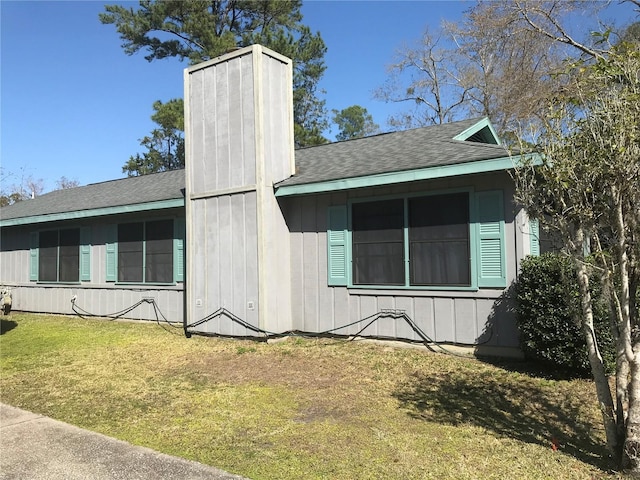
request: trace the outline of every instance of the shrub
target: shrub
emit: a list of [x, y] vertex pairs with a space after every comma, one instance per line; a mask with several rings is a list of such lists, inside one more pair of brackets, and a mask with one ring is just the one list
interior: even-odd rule
[[[549, 367], [574, 375], [584, 376], [591, 372], [583, 332], [573, 319], [580, 318], [580, 297], [579, 288], [572, 262], [569, 258], [555, 253], [547, 253], [538, 257], [528, 257], [523, 261], [520, 275], [516, 287], [516, 319], [520, 332], [520, 344], [526, 358]], [[615, 368], [615, 346], [611, 335], [607, 305], [597, 281], [592, 281], [592, 292], [595, 330], [607, 372], [612, 373]]]

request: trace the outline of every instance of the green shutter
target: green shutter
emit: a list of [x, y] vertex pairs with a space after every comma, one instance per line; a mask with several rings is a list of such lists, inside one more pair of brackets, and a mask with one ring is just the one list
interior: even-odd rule
[[80, 231], [80, 281], [91, 281], [91, 227], [82, 227]]
[[477, 219], [476, 223], [478, 270], [478, 287], [506, 287], [506, 264], [504, 222], [503, 193], [500, 189], [496, 191], [480, 192], [476, 194]]
[[185, 236], [185, 218], [179, 218], [174, 220], [174, 276], [175, 282], [184, 282], [184, 266], [185, 260], [184, 256], [185, 248], [184, 250]]
[[39, 273], [39, 232], [30, 232], [30, 264], [29, 277], [30, 281], [37, 281]]
[[117, 225], [108, 225], [107, 228], [105, 245], [106, 255], [106, 276], [105, 280], [108, 282], [113, 282], [117, 281]]
[[345, 204], [338, 206], [333, 206], [328, 208], [328, 228], [327, 233], [328, 255], [328, 285], [333, 286], [346, 286], [348, 277], [347, 260], [347, 208]]
[[539, 221], [536, 219], [529, 219], [530, 244], [530, 254], [534, 256], [540, 256], [540, 249], [539, 226]]

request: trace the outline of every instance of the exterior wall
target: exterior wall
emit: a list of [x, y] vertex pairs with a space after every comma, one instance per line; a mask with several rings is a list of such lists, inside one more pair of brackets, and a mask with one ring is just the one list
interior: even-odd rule
[[271, 331], [288, 330], [291, 325], [288, 230], [273, 193], [273, 184], [290, 176], [293, 172], [292, 66], [290, 60], [259, 46], [254, 45], [185, 70], [187, 261], [187, 324], [192, 325], [188, 331], [229, 335], [256, 335], [254, 331], [225, 315], [201, 322], [222, 308], [253, 327]]
[[[143, 284], [127, 285], [106, 281], [106, 252], [107, 230], [110, 225], [128, 222], [163, 218], [181, 219], [184, 215], [184, 209], [175, 209], [158, 212], [147, 212], [143, 219], [138, 215], [122, 215], [63, 222], [36, 224], [28, 226], [3, 227], [1, 233], [0, 256], [0, 285], [10, 287], [12, 294], [12, 310], [59, 314], [74, 314], [70, 300], [75, 297], [77, 307], [97, 316], [106, 316], [126, 309], [144, 299], [153, 298], [162, 314], [172, 323], [182, 323], [184, 316], [184, 287], [182, 282], [171, 285], [147, 285]], [[91, 280], [74, 283], [53, 283], [30, 281], [29, 276], [30, 254], [30, 232], [51, 229], [89, 227], [91, 231], [90, 263]], [[124, 318], [146, 320], [157, 320], [156, 313], [151, 304], [143, 304], [126, 314]]]
[[[366, 326], [367, 321], [357, 322], [386, 309], [403, 310], [433, 341], [469, 345], [477, 345], [513, 348], [518, 348], [518, 334], [513, 315], [509, 311], [510, 289], [479, 289], [475, 291], [443, 291], [408, 289], [383, 289], [331, 287], [327, 283], [327, 210], [329, 206], [345, 204], [349, 199], [471, 187], [477, 192], [502, 188], [504, 193], [507, 286], [515, 280], [519, 260], [524, 253], [524, 242], [528, 242], [518, 226], [519, 210], [509, 200], [513, 195], [513, 185], [505, 172], [467, 177], [459, 177], [383, 188], [363, 189], [349, 192], [285, 198], [281, 200], [291, 232], [292, 314], [294, 329], [309, 332], [323, 332], [355, 322], [353, 326], [337, 330], [332, 333], [349, 335], [357, 333]], [[376, 321], [361, 333], [366, 336], [421, 340], [405, 320], [386, 317]]]
[[[191, 215], [199, 220], [192, 228], [194, 233], [188, 244], [188, 253], [191, 257], [191, 270], [188, 280], [187, 296], [189, 300], [191, 309], [189, 323], [195, 322], [219, 309], [224, 308], [252, 325], [258, 326], [258, 312], [255, 306], [258, 300], [258, 279], [256, 274], [258, 261], [256, 215], [256, 192], [223, 196], [193, 202]], [[217, 333], [227, 335], [244, 335], [251, 334], [245, 328], [224, 318], [216, 318], [202, 324], [196, 330], [203, 333]], [[249, 302], [254, 302], [253, 308]]]

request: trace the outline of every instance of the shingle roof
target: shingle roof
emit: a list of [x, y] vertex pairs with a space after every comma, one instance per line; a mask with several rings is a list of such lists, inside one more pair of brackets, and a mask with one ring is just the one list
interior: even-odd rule
[[35, 216], [81, 211], [109, 207], [123, 206], [183, 198], [183, 191], [185, 184], [184, 169], [166, 172], [103, 182], [70, 189], [59, 190], [48, 193], [29, 200], [18, 202], [10, 206], [0, 209], [0, 219], [5, 220]]
[[425, 168], [436, 166], [450, 165], [497, 158], [508, 157], [508, 152], [503, 146], [452, 139], [477, 123], [479, 119], [473, 119], [441, 125], [389, 133], [314, 147], [303, 148], [296, 151], [296, 174], [277, 184], [278, 187], [304, 184]]
[[[295, 151], [296, 174], [277, 184], [277, 187], [312, 183], [439, 166], [458, 164], [509, 156], [503, 146], [452, 139], [478, 123], [479, 119], [471, 119], [447, 124], [384, 134], [352, 140], [299, 149]], [[134, 205], [165, 200], [182, 199], [185, 182], [184, 169], [167, 172], [108, 181], [70, 189], [55, 191], [0, 209], [0, 220], [7, 220], [112, 207]]]

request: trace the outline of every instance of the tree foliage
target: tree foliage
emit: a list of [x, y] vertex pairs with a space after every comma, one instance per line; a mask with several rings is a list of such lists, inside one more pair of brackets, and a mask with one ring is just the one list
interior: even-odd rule
[[335, 139], [339, 141], [359, 138], [379, 133], [379, 126], [374, 122], [373, 118], [364, 107], [358, 105], [354, 105], [339, 111], [335, 109], [332, 111], [333, 115], [332, 120], [338, 126], [339, 131]]
[[640, 22], [634, 22], [626, 28], [621, 37], [621, 41], [632, 43], [640, 43]]
[[174, 99], [164, 103], [157, 101], [152, 105], [155, 112], [151, 117], [152, 121], [158, 126], [152, 130], [150, 135], [146, 136], [140, 140], [140, 145], [148, 149], [144, 153], [131, 156], [129, 160], [123, 167], [123, 171], [130, 176], [142, 175], [183, 168], [185, 164], [184, 135], [184, 105], [182, 99]]
[[[195, 64], [226, 53], [235, 48], [256, 44], [262, 44], [292, 59], [294, 68], [294, 133], [296, 146], [318, 145], [327, 141], [322, 134], [327, 125], [325, 102], [319, 98], [318, 83], [325, 70], [324, 59], [326, 47], [319, 33], [314, 34], [308, 27], [302, 24], [301, 1], [250, 0], [192, 1], [172, 0], [159, 1], [141, 0], [137, 9], [129, 8], [119, 5], [105, 5], [105, 12], [100, 14], [100, 21], [104, 24], [114, 24], [120, 36], [125, 54], [132, 55], [140, 51], [146, 52], [145, 58], [150, 61], [173, 57]], [[163, 150], [156, 147], [164, 138], [157, 139], [153, 133], [140, 142], [150, 150], [146, 154], [133, 156], [124, 167], [124, 172], [141, 174], [150, 173], [160, 165], [174, 165], [175, 158], [162, 158]], [[182, 129], [176, 123], [170, 128], [177, 132]]]
[[[531, 216], [564, 241], [564, 252], [572, 259], [580, 287], [581, 301], [580, 324], [587, 344], [590, 364], [603, 417], [608, 446], [625, 467], [636, 473], [640, 472], [640, 319], [638, 313], [640, 294], [640, 52], [638, 44], [622, 42], [605, 53], [572, 63], [566, 75], [567, 88], [548, 102], [537, 147], [543, 155], [541, 165], [523, 167], [517, 171], [518, 198]], [[601, 340], [594, 327], [594, 301], [590, 293], [590, 284], [601, 282], [609, 299], [611, 333], [616, 343], [616, 382], [615, 401], [609, 388], [600, 347]]]
[[565, 88], [563, 77], [558, 75], [563, 69], [566, 58], [600, 57], [608, 50], [608, 44], [598, 44], [597, 39], [587, 39], [589, 43], [582, 43], [572, 36], [568, 27], [570, 16], [579, 13], [593, 20], [606, 3], [594, 1], [480, 0], [466, 12], [459, 23], [444, 22], [439, 30], [425, 32], [417, 44], [401, 48], [390, 66], [387, 82], [376, 93], [377, 98], [390, 102], [405, 103], [411, 107], [404, 112], [391, 118], [390, 122], [394, 127], [410, 128], [468, 118], [488, 116], [501, 137], [513, 145], [524, 131], [538, 131], [546, 98], [552, 97]]
[[442, 44], [447, 42], [442, 31], [434, 35], [426, 28], [418, 44], [398, 51], [396, 60], [388, 68], [389, 77], [383, 86], [376, 91], [375, 96], [379, 99], [392, 102], [407, 102], [415, 108], [388, 119], [391, 126], [398, 128], [407, 128], [446, 123], [453, 120], [457, 111], [467, 98], [466, 88], [461, 88], [457, 78], [458, 68], [456, 60]]

